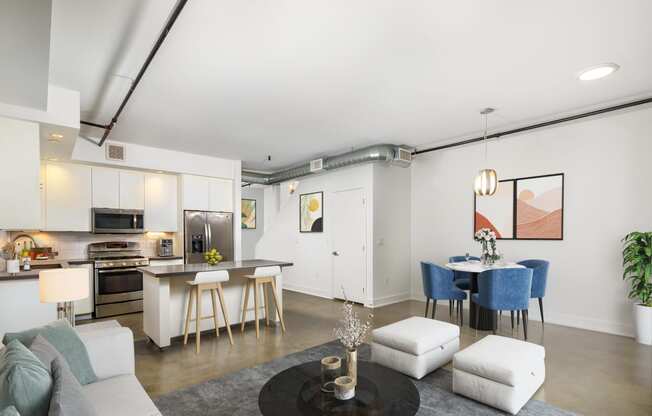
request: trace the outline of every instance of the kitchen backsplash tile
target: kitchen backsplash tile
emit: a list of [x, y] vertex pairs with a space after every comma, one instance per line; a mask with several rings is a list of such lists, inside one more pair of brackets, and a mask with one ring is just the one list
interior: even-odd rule
[[[32, 236], [39, 247], [52, 247], [53, 251], [58, 252], [57, 258], [64, 259], [82, 259], [87, 258], [87, 248], [90, 243], [110, 241], [135, 241], [140, 243], [143, 255], [148, 256], [156, 256], [157, 242], [159, 238], [171, 238], [175, 240], [175, 255], [179, 249], [175, 233], [158, 233], [132, 234], [94, 234], [79, 232], [6, 232], [0, 231], [0, 241], [13, 240], [18, 236], [26, 234]], [[3, 239], [3, 233], [6, 234]]]

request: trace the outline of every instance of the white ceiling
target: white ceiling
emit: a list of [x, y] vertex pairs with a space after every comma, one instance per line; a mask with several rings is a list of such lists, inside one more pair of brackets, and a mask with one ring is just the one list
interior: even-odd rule
[[[652, 24], [652, 2], [648, 0], [554, 0], [550, 1], [496, 0], [417, 1], [349, 0], [312, 1], [300, 0], [254, 0], [242, 1], [190, 0], [129, 103], [110, 139], [239, 159], [249, 168], [273, 169], [324, 154], [380, 142], [426, 145], [478, 133], [481, 127], [480, 109], [491, 105], [498, 111], [489, 117], [491, 127], [498, 128], [652, 92]], [[54, 0], [50, 82], [81, 91], [82, 118], [101, 123], [108, 122], [130, 82], [119, 76], [134, 77], [173, 6], [174, 0]], [[577, 70], [604, 62], [617, 62], [622, 69], [609, 78], [588, 83], [576, 80]], [[273, 162], [263, 161], [271, 153]]]

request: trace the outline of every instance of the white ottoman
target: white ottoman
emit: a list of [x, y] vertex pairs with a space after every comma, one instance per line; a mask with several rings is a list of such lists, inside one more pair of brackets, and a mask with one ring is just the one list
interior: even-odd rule
[[453, 392], [508, 412], [515, 415], [534, 394], [544, 382], [545, 376], [545, 349], [540, 345], [501, 336], [490, 335], [454, 355], [453, 364]]
[[372, 361], [410, 376], [419, 379], [450, 361], [455, 353], [459, 350], [459, 326], [422, 317], [413, 317], [373, 330], [373, 341], [371, 345]]

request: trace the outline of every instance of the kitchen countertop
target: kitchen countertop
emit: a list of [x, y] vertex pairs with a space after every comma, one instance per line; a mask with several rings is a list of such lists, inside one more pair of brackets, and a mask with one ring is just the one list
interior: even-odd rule
[[208, 265], [207, 263], [189, 264], [178, 265], [158, 266], [139, 267], [138, 270], [157, 278], [181, 276], [200, 272], [226, 270], [233, 270], [250, 269], [258, 267], [275, 266], [285, 267], [294, 265], [293, 263], [280, 261], [257, 259], [234, 261], [225, 261], [213, 266]]
[[[51, 259], [47, 260], [35, 260], [31, 262], [31, 266], [54, 265], [60, 264], [62, 268], [66, 268], [70, 265], [90, 264], [94, 261], [86, 259]], [[29, 279], [38, 279], [39, 273], [42, 269], [32, 269], [28, 271], [23, 271], [21, 266], [21, 271], [15, 274], [11, 274], [6, 272], [0, 272], [0, 281], [26, 280]]]

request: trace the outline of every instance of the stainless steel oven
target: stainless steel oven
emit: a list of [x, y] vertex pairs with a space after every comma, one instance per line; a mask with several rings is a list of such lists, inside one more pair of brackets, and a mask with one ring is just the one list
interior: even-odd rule
[[138, 233], [144, 233], [144, 210], [138, 210], [116, 209], [104, 208], [92, 208], [92, 222], [93, 232], [97, 234]]
[[106, 242], [102, 243], [94, 243], [89, 246], [89, 256], [94, 260], [95, 270], [95, 316], [98, 318], [130, 313], [143, 311], [143, 277], [141, 272], [137, 270], [137, 267], [149, 265], [149, 260], [140, 254], [139, 244], [135, 242]]

